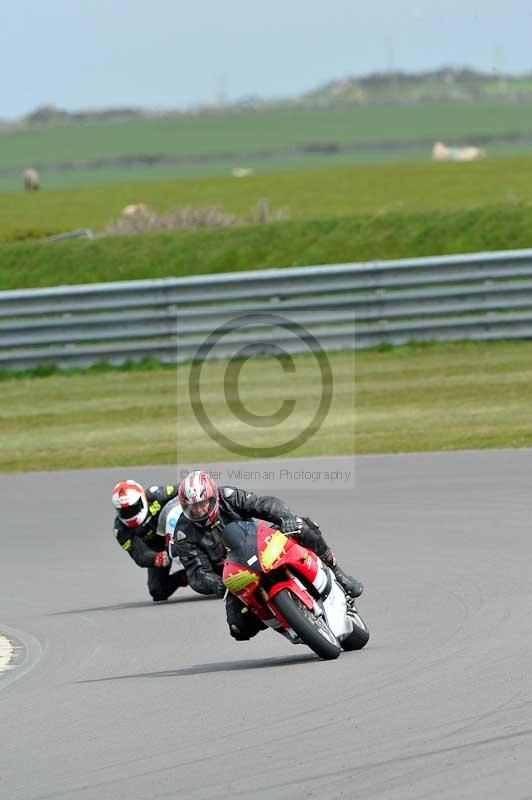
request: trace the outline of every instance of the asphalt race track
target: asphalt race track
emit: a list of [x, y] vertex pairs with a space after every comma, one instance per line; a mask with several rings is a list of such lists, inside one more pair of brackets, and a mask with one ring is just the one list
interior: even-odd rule
[[[110, 491], [116, 479], [132, 476], [147, 483], [175, 481], [175, 471], [167, 467], [1, 476], [0, 631], [16, 643], [14, 668], [0, 674], [0, 797], [4, 800], [108, 800], [246, 798], [409, 798], [523, 799], [532, 797], [532, 625], [531, 520], [532, 450], [358, 457], [356, 490], [326, 492], [304, 483], [288, 493], [295, 511], [307, 512], [322, 524], [343, 565], [366, 582], [366, 592], [358, 605], [373, 634], [366, 649], [327, 663], [267, 630], [247, 644], [233, 642], [226, 631], [223, 604], [182, 589], [169, 604], [154, 605], [146, 594], [145, 575], [113, 541]], [[304, 464], [308, 468], [343, 465], [344, 459], [315, 459]]]

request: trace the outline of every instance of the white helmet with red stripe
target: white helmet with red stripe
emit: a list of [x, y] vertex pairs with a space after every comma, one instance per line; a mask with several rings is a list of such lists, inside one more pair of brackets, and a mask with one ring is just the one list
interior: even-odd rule
[[139, 483], [133, 480], [125, 480], [120, 482], [113, 488], [112, 499], [112, 503], [118, 514], [119, 518], [123, 521], [126, 526], [133, 528], [141, 525], [148, 518], [148, 504], [145, 490]]
[[197, 470], [190, 473], [180, 484], [178, 494], [179, 502], [186, 517], [193, 521], [212, 525], [215, 521], [218, 513], [219, 503], [219, 494], [217, 484], [207, 472]]

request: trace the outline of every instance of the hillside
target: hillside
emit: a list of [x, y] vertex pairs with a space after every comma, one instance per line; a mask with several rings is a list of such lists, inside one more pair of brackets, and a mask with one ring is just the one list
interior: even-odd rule
[[166, 117], [223, 114], [248, 110], [265, 111], [288, 109], [378, 105], [405, 105], [450, 102], [465, 102], [500, 101], [515, 102], [532, 99], [532, 73], [521, 75], [507, 75], [494, 72], [485, 73], [466, 68], [444, 67], [434, 71], [415, 73], [394, 71], [336, 79], [296, 97], [280, 99], [249, 97], [221, 105], [207, 105], [189, 109], [170, 109], [160, 111], [138, 108], [116, 108], [68, 111], [51, 106], [42, 106], [11, 123], [0, 121], [0, 130], [28, 129], [52, 126], [119, 123]]
[[136, 182], [251, 174], [345, 165], [431, 161], [433, 143], [442, 141], [449, 146], [483, 146], [490, 157], [527, 155], [532, 152], [532, 75], [517, 76], [486, 74], [467, 69], [448, 69], [416, 74], [392, 72], [332, 81], [296, 98], [280, 100], [249, 98], [231, 105], [183, 110], [153, 111], [130, 107], [94, 110], [67, 111], [48, 106], [40, 108], [14, 123], [0, 127], [0, 192], [23, 191], [22, 172], [29, 165], [40, 172], [42, 190]]
[[479, 72], [466, 68], [447, 67], [434, 71], [414, 74], [401, 72], [377, 73], [361, 77], [350, 77], [329, 82], [318, 88], [303, 95], [300, 102], [307, 105], [333, 107], [343, 105], [405, 105], [450, 102], [486, 102], [501, 101], [515, 102], [532, 99], [532, 73], [518, 76]]

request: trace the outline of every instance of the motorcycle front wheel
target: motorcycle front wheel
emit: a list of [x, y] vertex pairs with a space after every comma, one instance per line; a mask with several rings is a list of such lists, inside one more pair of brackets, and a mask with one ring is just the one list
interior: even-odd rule
[[312, 611], [308, 609], [300, 599], [288, 589], [281, 589], [270, 602], [275, 606], [297, 635], [316, 655], [325, 660], [332, 660], [338, 658], [342, 650], [341, 644], [328, 627], [324, 618], [315, 616]]

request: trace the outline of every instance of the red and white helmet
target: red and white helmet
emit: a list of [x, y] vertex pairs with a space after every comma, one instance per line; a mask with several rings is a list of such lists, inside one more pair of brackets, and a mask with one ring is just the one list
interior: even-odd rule
[[219, 494], [217, 484], [207, 472], [198, 470], [190, 473], [180, 484], [178, 492], [179, 502], [186, 517], [195, 522], [214, 523], [218, 514], [219, 502]]
[[139, 483], [133, 480], [122, 480], [114, 487], [112, 495], [112, 503], [122, 521], [129, 527], [133, 528], [141, 525], [148, 518], [148, 504], [145, 490]]

